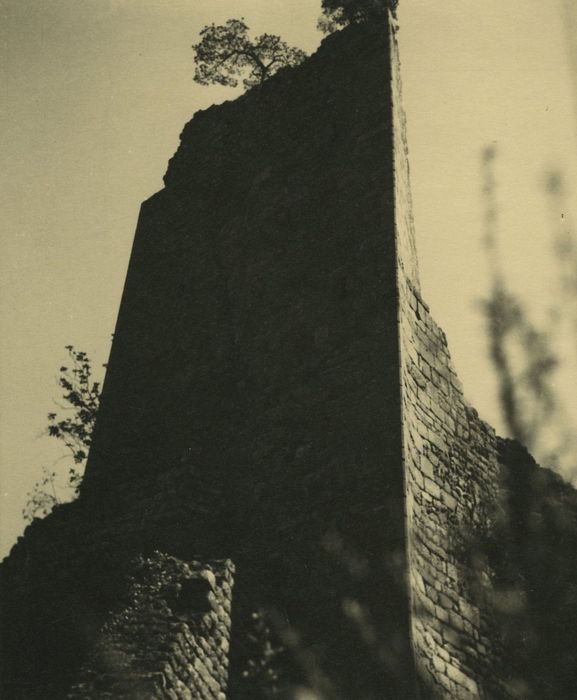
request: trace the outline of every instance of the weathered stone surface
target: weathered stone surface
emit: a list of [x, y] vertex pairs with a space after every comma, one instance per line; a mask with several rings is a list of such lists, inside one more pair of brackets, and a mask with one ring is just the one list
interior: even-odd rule
[[[205, 591], [206, 599], [210, 596], [214, 614], [222, 613], [225, 600], [230, 599], [233, 583], [234, 567], [229, 560], [205, 562], [183, 562], [172, 557], [156, 553], [150, 557], [136, 561], [128, 592], [128, 604], [105, 624], [80, 672], [78, 680], [67, 695], [70, 700], [93, 700], [110, 691], [112, 697], [145, 698], [152, 700], [168, 697], [186, 700], [211, 697], [226, 692], [228, 681], [228, 657], [217, 654], [219, 640], [213, 633], [210, 621], [211, 613], [200, 597], [187, 597], [187, 585], [206, 581], [211, 588]], [[230, 625], [221, 629], [224, 640], [230, 636]], [[197, 673], [188, 672], [191, 661]]]

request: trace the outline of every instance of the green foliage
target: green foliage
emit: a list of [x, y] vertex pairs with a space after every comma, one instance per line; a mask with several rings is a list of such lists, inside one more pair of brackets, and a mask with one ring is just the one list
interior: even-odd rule
[[297, 48], [290, 47], [279, 36], [265, 33], [251, 40], [248, 35], [249, 28], [242, 19], [230, 19], [223, 25], [210, 24], [200, 32], [201, 41], [193, 46], [196, 66], [194, 80], [202, 85], [219, 84], [224, 86], [237, 87], [240, 76], [248, 74], [243, 80], [243, 85], [247, 88], [261, 84], [283, 67], [298, 65], [306, 58], [306, 53]]
[[61, 366], [58, 383], [62, 390], [65, 403], [61, 408], [69, 413], [63, 416], [53, 412], [48, 414], [48, 434], [64, 443], [71, 454], [73, 463], [69, 466], [64, 485], [59, 484], [59, 474], [44, 467], [42, 479], [36, 483], [29, 497], [23, 513], [24, 519], [30, 522], [37, 517], [45, 517], [54, 507], [65, 499], [57, 495], [63, 491], [69, 496], [75, 497], [78, 493], [82, 477], [81, 465], [85, 462], [89, 451], [100, 401], [100, 383], [92, 380], [92, 369], [91, 362], [85, 352], [75, 350], [70, 344], [66, 349], [69, 356], [68, 366]]
[[[490, 296], [480, 305], [485, 317], [490, 356], [497, 380], [498, 398], [503, 420], [509, 436], [521, 442], [543, 465], [560, 470], [567, 476], [575, 470], [574, 464], [577, 453], [577, 437], [568, 417], [560, 389], [560, 382], [563, 360], [567, 362], [566, 354], [562, 352], [564, 333], [574, 342], [577, 313], [577, 253], [569, 223], [562, 219], [562, 225], [553, 224], [553, 243], [559, 269], [559, 286], [544, 320], [537, 322], [532, 318], [518, 295], [510, 290], [500, 247], [499, 209], [494, 171], [497, 152], [494, 146], [485, 149], [482, 155], [483, 179], [483, 192], [485, 200], [485, 228], [483, 240], [491, 275]], [[547, 181], [547, 193], [552, 199], [551, 205], [553, 213], [570, 209], [563, 199], [563, 185], [560, 173], [549, 173]]]
[[280, 697], [281, 693], [280, 687], [282, 662], [281, 658], [286, 651], [274, 632], [272, 623], [267, 613], [261, 609], [251, 614], [251, 628], [248, 635], [248, 657], [242, 675], [258, 690], [263, 698], [271, 698]]
[[503, 511], [493, 530], [482, 544], [492, 571], [492, 589], [489, 602], [499, 627], [511, 678], [520, 689], [513, 697], [534, 698], [571, 698], [575, 687], [577, 652], [577, 627], [574, 622], [577, 596], [577, 491], [554, 472], [539, 467], [524, 447], [514, 440], [499, 438], [497, 442], [502, 470]]
[[48, 414], [49, 425], [48, 430], [49, 435], [63, 441], [72, 454], [75, 464], [79, 464], [85, 461], [90, 447], [92, 434], [99, 406], [100, 392], [100, 383], [92, 381], [91, 376], [92, 371], [90, 361], [85, 352], [77, 351], [71, 346], [66, 346], [71, 362], [71, 367], [61, 366], [59, 384], [64, 391], [63, 398], [69, 404], [68, 409], [73, 409], [72, 415], [59, 419], [56, 413]]
[[482, 303], [487, 325], [487, 332], [490, 344], [490, 356], [497, 375], [499, 387], [499, 400], [504, 420], [510, 435], [534, 451], [538, 448], [537, 442], [541, 430], [555, 410], [555, 396], [552, 388], [552, 377], [558, 366], [558, 361], [552, 350], [548, 334], [533, 327], [518, 298], [506, 289], [502, 280], [498, 277], [493, 286], [490, 297]]
[[318, 28], [325, 33], [331, 33], [344, 26], [369, 21], [379, 21], [386, 17], [388, 9], [396, 11], [398, 0], [322, 0], [322, 8], [323, 14], [318, 23]]
[[28, 495], [28, 500], [23, 511], [23, 516], [26, 521], [31, 522], [36, 518], [42, 518], [48, 515], [52, 510], [60, 501], [57, 495], [55, 482], [56, 480], [56, 473], [49, 470], [43, 466], [43, 476], [35, 485], [32, 490]]

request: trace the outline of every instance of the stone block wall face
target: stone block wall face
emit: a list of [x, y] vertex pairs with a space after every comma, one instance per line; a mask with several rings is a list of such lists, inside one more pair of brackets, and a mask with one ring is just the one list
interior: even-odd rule
[[499, 668], [498, 643], [483, 591], [490, 582], [490, 573], [481, 555], [481, 543], [498, 508], [500, 476], [495, 434], [467, 404], [450, 358], [445, 335], [433, 320], [420, 294], [410, 193], [405, 120], [403, 110], [398, 55], [396, 47], [393, 51], [393, 75], [399, 319], [403, 438], [409, 566], [412, 603], [412, 640], [418, 671], [423, 681], [424, 691], [436, 697], [465, 698], [494, 698], [502, 696], [503, 691], [496, 675]]
[[403, 415], [410, 573], [412, 604], [412, 633], [417, 665], [426, 685], [436, 697], [471, 698], [499, 698], [497, 644], [487, 611], [482, 589], [490, 583], [489, 573], [477, 550], [476, 538], [486, 534], [496, 506], [499, 476], [494, 433], [464, 401], [459, 382], [451, 366], [445, 336], [432, 319], [418, 292], [401, 275], [401, 356], [403, 399]]
[[420, 290], [420, 284], [415, 230], [413, 216], [409, 161], [406, 117], [403, 106], [400, 55], [396, 36], [398, 29], [395, 18], [389, 17], [390, 37], [391, 83], [394, 155], [395, 187], [395, 213], [397, 264], [405, 276], [409, 279], [416, 290]]
[[403, 109], [398, 48], [392, 36], [392, 76], [396, 193], [397, 250], [403, 442], [406, 488], [406, 508], [412, 615], [412, 640], [418, 672], [423, 681], [425, 695], [455, 698], [497, 698], [505, 695], [497, 676], [500, 671], [499, 644], [485, 594], [490, 582], [490, 572], [482, 554], [482, 545], [499, 506], [500, 469], [494, 432], [465, 401], [461, 385], [452, 365], [445, 335], [433, 320], [420, 292], [410, 189], [405, 115]]
[[80, 672], [78, 681], [67, 696], [71, 700], [91, 700], [107, 698], [122, 700], [225, 700], [227, 692], [231, 619], [231, 607], [234, 567], [229, 560], [214, 562], [183, 562], [173, 557], [156, 553], [148, 558], [140, 558], [128, 592], [129, 604], [107, 621], [93, 650]]
[[[225, 682], [227, 668], [226, 631], [230, 624], [233, 570], [229, 562], [201, 559], [199, 564], [163, 554], [161, 560], [169, 563], [159, 580], [166, 583], [162, 595], [157, 589], [154, 596], [140, 595], [140, 604], [136, 604], [133, 584], [140, 585], [143, 575], [135, 576], [132, 560], [157, 561], [154, 549], [162, 546], [172, 553], [193, 550], [188, 537], [184, 546], [180, 543], [178, 527], [167, 527], [167, 510], [145, 499], [142, 510], [137, 509], [121, 518], [89, 508], [79, 502], [59, 507], [52, 515], [32, 523], [0, 568], [0, 645], [2, 661], [0, 680], [0, 696], [9, 700], [63, 700], [73, 682], [80, 697], [116, 697], [110, 687], [135, 689], [130, 683], [142, 685], [158, 680], [161, 688], [177, 692], [168, 682], [171, 669], [176, 678], [194, 680], [195, 668], [183, 667], [183, 647], [191, 664], [200, 648], [211, 657], [216, 680]], [[192, 614], [175, 599], [176, 609], [171, 607], [175, 589], [189, 578], [211, 576], [204, 572], [213, 572], [215, 579], [211, 597], [214, 607], [204, 615]], [[107, 663], [111, 663], [117, 672], [106, 674]], [[158, 499], [170, 502], [166, 493]], [[179, 697], [188, 697], [181, 687]], [[177, 509], [175, 517], [184, 517]], [[95, 664], [94, 653], [101, 661]]]

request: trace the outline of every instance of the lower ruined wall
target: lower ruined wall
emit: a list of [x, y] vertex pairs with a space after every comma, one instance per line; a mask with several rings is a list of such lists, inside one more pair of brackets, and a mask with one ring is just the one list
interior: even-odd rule
[[112, 698], [131, 700], [192, 700], [199, 698], [210, 700], [225, 700], [227, 689], [231, 618], [231, 597], [234, 567], [229, 560], [214, 562], [183, 562], [173, 557], [156, 553], [149, 558], [140, 558], [131, 580], [128, 605], [107, 621], [96, 644], [79, 675], [80, 679], [66, 696], [71, 700], [91, 700], [108, 695]]
[[577, 490], [552, 471], [538, 466], [525, 448], [515, 441], [498, 439], [498, 446], [502, 472], [504, 511], [491, 538], [489, 551], [496, 574], [497, 595], [495, 601], [498, 624], [501, 631], [507, 668], [514, 697], [526, 700], [569, 700], [575, 697], [577, 685]]
[[[46, 519], [34, 521], [0, 567], [0, 654], [1, 660], [0, 697], [7, 700], [61, 700], [65, 698], [183, 698], [217, 698], [226, 691], [234, 566], [228, 561], [197, 558], [201, 563], [154, 552], [159, 546], [169, 551], [195, 551], [188, 543], [180, 549], [178, 527], [166, 525], [167, 512], [149, 501], [145, 508], [118, 519], [79, 502], [59, 507]], [[170, 509], [168, 493], [158, 495]]]
[[459, 381], [451, 365], [445, 336], [432, 319], [425, 303], [401, 271], [399, 275], [403, 429], [412, 607], [412, 633], [417, 666], [427, 695], [462, 699], [507, 697], [496, 675], [499, 669], [499, 643], [485, 605], [483, 592], [489, 582], [489, 572], [481, 552], [481, 541], [495, 515], [498, 502], [499, 468], [494, 433], [465, 402]]

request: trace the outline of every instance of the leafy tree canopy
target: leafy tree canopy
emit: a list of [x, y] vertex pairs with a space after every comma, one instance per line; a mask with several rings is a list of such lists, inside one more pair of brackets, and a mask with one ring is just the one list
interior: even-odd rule
[[329, 33], [334, 31], [343, 26], [374, 20], [382, 19], [386, 14], [388, 9], [395, 12], [398, 4], [398, 0], [322, 0], [322, 6], [323, 14], [318, 23], [319, 29], [325, 33]]
[[261, 84], [283, 67], [297, 65], [305, 59], [308, 54], [297, 48], [291, 47], [278, 36], [265, 33], [251, 40], [248, 34], [249, 29], [242, 19], [230, 19], [223, 25], [210, 24], [200, 32], [201, 41], [193, 46], [196, 66], [194, 80], [203, 85], [218, 84], [236, 88], [240, 76], [248, 74], [242, 81], [246, 88]]
[[70, 345], [66, 347], [70, 359], [65, 366], [61, 366], [58, 383], [63, 392], [62, 397], [65, 403], [61, 407], [66, 413], [60, 416], [53, 412], [48, 414], [48, 434], [64, 443], [74, 463], [69, 466], [64, 485], [60, 483], [59, 474], [44, 467], [42, 478], [28, 495], [28, 500], [23, 513], [24, 519], [30, 522], [36, 518], [45, 516], [58, 504], [77, 495], [82, 478], [82, 466], [87, 458], [92, 439], [92, 435], [100, 403], [100, 384], [92, 380], [92, 368], [91, 361], [85, 352], [79, 351]]

